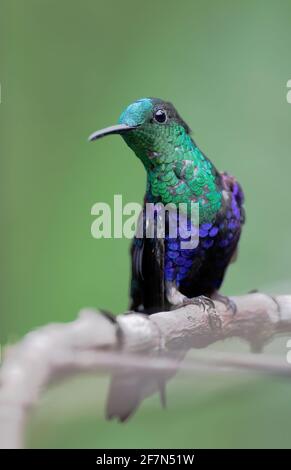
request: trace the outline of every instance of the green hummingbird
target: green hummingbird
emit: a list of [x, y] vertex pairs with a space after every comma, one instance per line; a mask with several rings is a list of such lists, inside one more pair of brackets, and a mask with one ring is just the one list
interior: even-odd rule
[[[190, 129], [171, 103], [157, 98], [142, 98], [129, 105], [120, 116], [118, 124], [93, 133], [88, 139], [93, 141], [107, 135], [119, 134], [140, 160], [146, 171], [147, 178], [144, 207], [149, 204], [177, 207], [181, 204], [195, 204], [199, 207], [198, 243], [196, 247], [184, 248], [182, 243], [189, 240], [189, 233], [196, 231], [186, 209], [186, 215], [179, 210], [167, 212], [165, 236], [161, 237], [154, 235], [148, 238], [145, 233], [145, 227], [149, 224], [157, 225], [158, 217], [148, 219], [145, 209], [141, 215], [139, 222], [142, 226], [142, 237], [134, 237], [131, 250], [132, 269], [130, 309], [139, 312], [149, 314], [162, 310], [168, 310], [190, 303], [209, 304], [210, 300], [216, 298], [228, 303], [235, 309], [230, 300], [218, 294], [228, 266], [235, 259], [242, 228], [245, 219], [243, 191], [236, 178], [225, 172], [219, 172], [193, 140]], [[113, 379], [108, 405], [108, 416], [124, 420], [137, 408], [146, 385], [145, 380], [133, 378], [124, 380]], [[172, 218], [180, 229], [185, 218], [187, 231], [179, 230], [176, 236], [170, 236], [168, 227]]]

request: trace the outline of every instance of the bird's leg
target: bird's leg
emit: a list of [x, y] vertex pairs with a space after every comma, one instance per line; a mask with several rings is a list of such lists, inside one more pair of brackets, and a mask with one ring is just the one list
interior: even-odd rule
[[175, 309], [185, 305], [185, 301], [187, 300], [187, 297], [182, 294], [178, 289], [175, 283], [173, 282], [166, 282], [166, 298], [171, 308]]
[[232, 311], [232, 312], [234, 316], [237, 311], [237, 307], [234, 301], [233, 301], [227, 296], [225, 296], [221, 294], [217, 291], [215, 291], [211, 296], [212, 299], [222, 303], [226, 306], [227, 309]]
[[169, 281], [166, 285], [166, 296], [167, 300], [170, 305], [171, 309], [176, 309], [188, 305], [196, 305], [201, 308], [208, 313], [209, 319], [210, 324], [216, 328], [220, 326], [220, 320], [216, 312], [215, 305], [212, 299], [202, 295], [194, 298], [189, 298], [182, 294], [178, 289], [175, 283]]

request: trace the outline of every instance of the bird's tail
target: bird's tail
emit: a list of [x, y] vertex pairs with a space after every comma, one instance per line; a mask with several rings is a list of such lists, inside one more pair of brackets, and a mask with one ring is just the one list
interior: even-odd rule
[[126, 421], [136, 410], [143, 399], [149, 395], [156, 391], [160, 391], [162, 405], [165, 406], [165, 380], [147, 376], [133, 373], [129, 374], [119, 375], [114, 375], [111, 382], [107, 401], [106, 414], [106, 419], [111, 419], [115, 418], [121, 422]]

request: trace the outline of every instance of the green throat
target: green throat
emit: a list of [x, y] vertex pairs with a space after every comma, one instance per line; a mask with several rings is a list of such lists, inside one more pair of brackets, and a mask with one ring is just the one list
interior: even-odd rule
[[183, 126], [173, 123], [166, 126], [157, 126], [153, 129], [152, 124], [145, 125], [124, 136], [126, 142], [142, 162], [147, 172], [147, 198], [149, 202], [161, 202], [165, 204], [171, 203], [176, 204], [194, 202], [199, 203], [199, 209], [200, 223], [209, 222], [214, 219], [222, 204], [222, 194], [219, 174], [214, 166], [195, 144]]

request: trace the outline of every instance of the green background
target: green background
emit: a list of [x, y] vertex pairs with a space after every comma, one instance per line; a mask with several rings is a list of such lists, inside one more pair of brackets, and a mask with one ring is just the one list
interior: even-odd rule
[[[85, 306], [103, 307], [116, 313], [124, 311], [127, 307], [129, 272], [128, 240], [95, 240], [90, 235], [92, 205], [100, 200], [112, 204], [114, 194], [122, 194], [125, 202], [142, 200], [145, 184], [144, 169], [118, 136], [87, 144], [87, 136], [94, 130], [116, 123], [122, 109], [137, 98], [155, 95], [172, 101], [192, 128], [195, 140], [220, 169], [236, 175], [245, 190], [247, 219], [237, 263], [230, 268], [224, 287], [225, 293], [240, 294], [256, 288], [271, 292], [290, 292], [290, 267], [291, 211], [290, 207], [291, 141], [291, 107], [286, 100], [286, 83], [291, 77], [291, 1], [163, 0], [78, 0], [0, 0], [0, 7], [1, 155], [1, 311], [0, 338], [2, 344], [14, 342], [31, 329], [52, 321], [74, 320], [79, 309]], [[169, 387], [169, 409], [161, 410], [157, 396], [149, 399], [131, 421], [124, 426], [103, 421], [103, 410], [107, 384], [107, 378], [83, 377], [55, 386], [46, 394], [30, 422], [28, 444], [32, 447], [256, 447], [290, 447], [291, 383], [280, 380], [217, 373], [176, 380]], [[286, 354], [286, 343], [285, 339], [273, 347], [283, 358]], [[242, 348], [236, 341], [225, 347], [231, 350]]]

